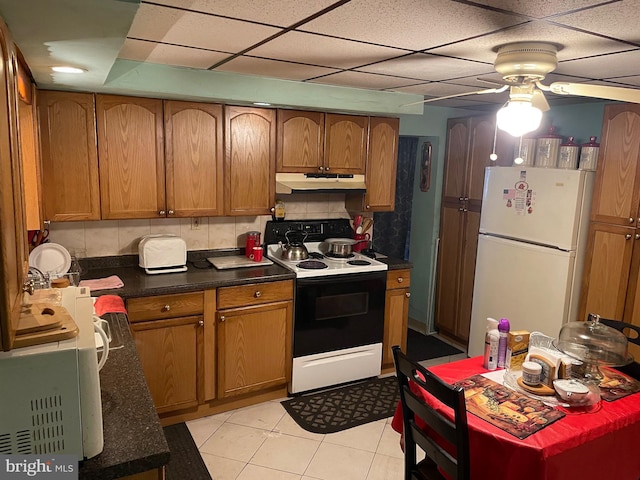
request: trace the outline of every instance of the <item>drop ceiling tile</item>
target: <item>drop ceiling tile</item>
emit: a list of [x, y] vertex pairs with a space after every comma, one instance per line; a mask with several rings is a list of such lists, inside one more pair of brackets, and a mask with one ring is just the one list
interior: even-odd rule
[[221, 71], [252, 75], [256, 75], [289, 80], [295, 80], [299, 81], [339, 71], [339, 70], [327, 68], [267, 59], [245, 56], [241, 56], [223, 64], [215, 69], [215, 71]]
[[461, 58], [493, 63], [496, 57], [497, 47], [511, 42], [532, 41], [540, 41], [561, 44], [563, 48], [558, 52], [558, 62], [567, 60], [627, 50], [634, 47], [617, 41], [596, 36], [540, 21], [535, 21], [504, 31], [471, 40], [456, 43], [443, 47], [434, 49], [429, 52]]
[[378, 89], [394, 89], [394, 87], [403, 86], [415, 82], [415, 80], [405, 79], [396, 77], [352, 71], [346, 71], [315, 79], [309, 82], [316, 83], [346, 86], [359, 88]]
[[[638, 65], [640, 65], [640, 49], [635, 49], [637, 50], [625, 52], [601, 56], [596, 59], [580, 59], [564, 62], [559, 65], [557, 71], [563, 74], [602, 79], [636, 75], [638, 72]], [[597, 62], [597, 71], [593, 66], [593, 62]]]
[[461, 3], [438, 0], [353, 0], [346, 4], [300, 27], [300, 30], [308, 31], [412, 50], [421, 50], [483, 34], [514, 25], [523, 21], [520, 17], [485, 10]]
[[438, 81], [457, 77], [470, 74], [481, 75], [493, 72], [493, 66], [475, 62], [427, 54], [417, 53], [398, 58], [356, 69], [356, 70], [371, 73], [377, 73], [389, 75], [394, 75], [423, 80]]
[[289, 26], [335, 3], [336, 0], [307, 0], [303, 1], [297, 0], [262, 0], [258, 3], [254, 0], [217, 1], [205, 0], [154, 0], [154, 3], [179, 7], [224, 16], [285, 27]]
[[[640, 43], [640, 1], [636, 0], [629, 1], [614, 2], [587, 10], [561, 16], [553, 19], [555, 22], [593, 32], [610, 37], [637, 43]], [[634, 18], [634, 22], [629, 20]]]
[[201, 69], [205, 69], [216, 63], [229, 57], [229, 53], [211, 51], [186, 47], [181, 47], [140, 40], [126, 39], [124, 44], [119, 54], [119, 58], [138, 61]]
[[525, 15], [532, 18], [542, 18], [563, 13], [591, 7], [602, 3], [606, 0], [555, 0], [537, 1], [533, 2], [530, 0], [475, 0], [475, 3], [506, 11]]
[[177, 45], [204, 48], [220, 51], [238, 52], [282, 30], [281, 29], [208, 15], [187, 12], [143, 3], [138, 10], [128, 34], [129, 38], [152, 40]]
[[401, 55], [406, 52], [401, 50], [345, 40], [294, 31], [285, 34], [248, 52], [249, 54], [262, 57], [336, 68], [351, 68]]
[[640, 75], [634, 75], [630, 76], [618, 77], [614, 79], [611, 80], [619, 84], [626, 85], [639, 86], [640, 88]]

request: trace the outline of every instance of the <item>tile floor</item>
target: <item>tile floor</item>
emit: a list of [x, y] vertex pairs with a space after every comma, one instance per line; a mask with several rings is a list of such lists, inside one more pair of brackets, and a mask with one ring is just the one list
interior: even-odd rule
[[[316, 434], [305, 431], [296, 424], [280, 404], [281, 399], [186, 422], [213, 480], [403, 480], [403, 455], [399, 445], [399, 436], [391, 427], [389, 418], [332, 434]], [[425, 367], [466, 358], [466, 353], [422, 362]]]

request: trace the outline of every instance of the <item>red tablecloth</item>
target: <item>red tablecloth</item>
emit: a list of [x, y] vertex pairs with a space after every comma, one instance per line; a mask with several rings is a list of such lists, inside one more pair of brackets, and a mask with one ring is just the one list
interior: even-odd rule
[[[612, 402], [602, 402], [602, 408], [594, 413], [573, 414], [569, 413], [563, 418], [522, 440], [473, 415], [468, 413], [471, 460], [471, 480], [484, 480], [488, 478], [494, 480], [602, 480], [606, 479], [625, 480], [640, 480], [640, 394], [634, 394]], [[482, 366], [482, 356], [432, 367], [428, 369], [446, 382], [451, 383], [486, 371]], [[399, 404], [391, 425], [396, 432], [403, 432], [401, 408]]]

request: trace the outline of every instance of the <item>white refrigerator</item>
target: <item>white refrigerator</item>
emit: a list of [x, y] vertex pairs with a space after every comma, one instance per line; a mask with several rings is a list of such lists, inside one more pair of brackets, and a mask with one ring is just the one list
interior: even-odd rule
[[483, 355], [487, 317], [509, 319], [512, 330], [538, 331], [555, 338], [564, 322], [578, 320], [577, 315], [595, 172], [588, 171], [527, 167], [488, 167], [485, 172], [485, 178], [476, 263], [468, 352], [469, 356]]

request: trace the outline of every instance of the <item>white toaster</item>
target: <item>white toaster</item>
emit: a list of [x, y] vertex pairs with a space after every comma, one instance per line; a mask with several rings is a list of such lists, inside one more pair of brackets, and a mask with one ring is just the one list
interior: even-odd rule
[[145, 269], [145, 272], [149, 274], [183, 272], [187, 270], [186, 263], [187, 259], [186, 242], [180, 237], [176, 235], [164, 234], [146, 235], [140, 240], [138, 248], [139, 254], [139, 266]]

